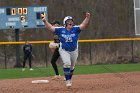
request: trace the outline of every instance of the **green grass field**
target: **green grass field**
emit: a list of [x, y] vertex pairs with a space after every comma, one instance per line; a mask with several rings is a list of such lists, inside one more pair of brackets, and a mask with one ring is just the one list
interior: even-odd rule
[[[76, 66], [75, 70], [75, 74], [91, 74], [104, 73], [108, 73], [123, 72], [131, 72], [140, 71], [140, 64], [113, 64], [109, 65], [96, 65]], [[23, 78], [39, 77], [45, 77], [54, 75], [54, 72], [51, 66], [48, 67], [40, 68], [39, 67], [33, 68], [35, 70], [31, 71], [28, 69], [27, 69], [24, 71], [22, 71], [22, 68], [4, 69], [0, 69], [0, 79], [8, 79]], [[58, 67], [59, 69], [60, 74], [63, 75], [63, 69], [62, 67]]]

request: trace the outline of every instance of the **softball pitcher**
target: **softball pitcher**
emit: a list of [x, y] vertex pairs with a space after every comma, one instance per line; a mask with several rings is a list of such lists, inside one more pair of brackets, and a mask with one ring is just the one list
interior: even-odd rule
[[59, 51], [61, 58], [63, 62], [63, 69], [66, 80], [66, 85], [67, 87], [71, 87], [72, 85], [72, 76], [74, 72], [75, 64], [77, 60], [78, 54], [78, 42], [79, 34], [81, 31], [82, 30], [88, 25], [90, 18], [90, 12], [89, 14], [87, 11], [86, 16], [82, 23], [78, 26], [74, 26], [74, 21], [72, 17], [70, 16], [66, 16], [63, 21], [64, 27], [56, 27], [52, 26], [49, 22], [48, 23], [43, 15], [42, 16], [42, 20], [44, 23], [46, 27], [47, 28], [51, 31], [54, 32], [60, 36], [60, 46]]

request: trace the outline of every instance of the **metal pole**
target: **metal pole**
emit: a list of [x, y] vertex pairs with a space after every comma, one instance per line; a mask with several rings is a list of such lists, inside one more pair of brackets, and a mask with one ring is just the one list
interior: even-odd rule
[[134, 60], [134, 55], [133, 50], [134, 48], [133, 43], [134, 41], [132, 39], [131, 44], [131, 63], [135, 63]]
[[89, 43], [89, 47], [90, 57], [90, 63], [92, 66], [92, 50], [91, 43]]
[[5, 61], [5, 69], [7, 69], [7, 58], [6, 49], [6, 45], [4, 45], [4, 49]]
[[47, 68], [47, 59], [48, 61], [47, 56], [47, 47], [45, 43], [45, 56], [46, 66]]
[[[20, 59], [20, 51], [19, 53], [20, 49], [20, 47], [17, 43], [16, 48], [16, 63], [14, 67], [22, 67], [22, 66], [19, 61]], [[18, 42], [19, 40], [19, 29], [15, 29], [15, 41]]]

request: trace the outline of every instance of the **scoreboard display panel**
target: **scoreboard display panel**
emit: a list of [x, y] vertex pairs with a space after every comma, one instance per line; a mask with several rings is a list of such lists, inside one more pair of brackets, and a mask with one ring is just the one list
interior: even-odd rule
[[48, 21], [48, 14], [47, 7], [45, 6], [33, 6], [31, 7], [0, 7], [0, 29], [20, 29], [25, 28], [23, 29], [34, 28], [41, 28], [45, 27], [44, 23], [42, 21], [41, 13], [42, 14], [47, 17], [46, 18]]

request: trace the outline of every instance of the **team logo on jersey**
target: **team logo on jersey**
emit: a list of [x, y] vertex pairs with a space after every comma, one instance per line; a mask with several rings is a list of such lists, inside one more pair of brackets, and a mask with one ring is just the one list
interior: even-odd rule
[[73, 37], [75, 37], [75, 34], [72, 34], [68, 35], [62, 34], [62, 36], [65, 40], [65, 42], [73, 42]]
[[63, 29], [62, 33], [66, 33]]

